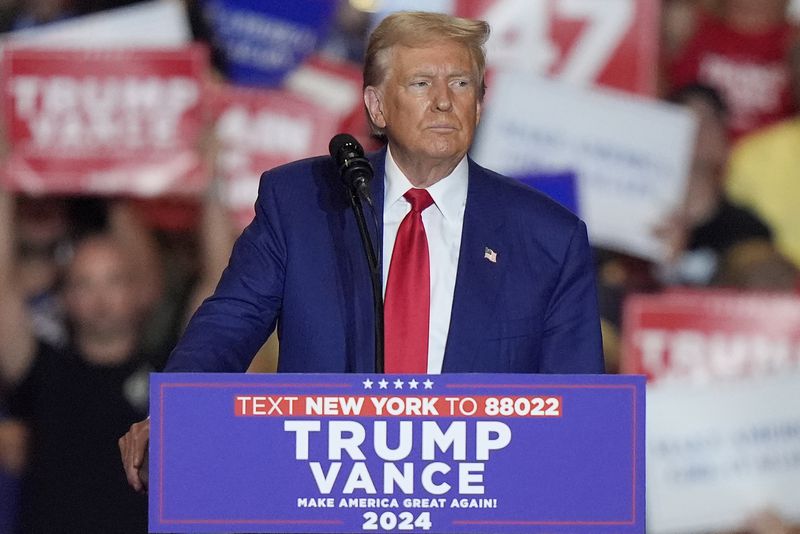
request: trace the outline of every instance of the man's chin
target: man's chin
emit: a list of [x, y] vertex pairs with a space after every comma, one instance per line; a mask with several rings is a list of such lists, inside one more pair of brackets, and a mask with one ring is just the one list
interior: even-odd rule
[[131, 334], [131, 330], [127, 325], [113, 324], [96, 324], [90, 324], [78, 325], [78, 331], [79, 337], [89, 340], [95, 343], [103, 343], [101, 344], [113, 343], [119, 340], [128, 338]]

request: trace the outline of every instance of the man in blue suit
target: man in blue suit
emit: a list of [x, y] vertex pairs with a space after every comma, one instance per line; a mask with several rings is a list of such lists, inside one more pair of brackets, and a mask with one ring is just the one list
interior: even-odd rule
[[[428, 13], [401, 13], [386, 18], [371, 35], [364, 70], [364, 101], [374, 131], [387, 137], [388, 147], [370, 157], [376, 176], [371, 185], [378, 223], [372, 238], [381, 244], [386, 311], [386, 369], [398, 372], [469, 372], [602, 373], [603, 367], [593, 268], [585, 225], [573, 214], [532, 189], [478, 166], [466, 156], [480, 117], [484, 88], [484, 44], [490, 32], [487, 23]], [[257, 351], [277, 325], [280, 341], [279, 372], [374, 372], [374, 322], [369, 272], [347, 196], [332, 160], [322, 156], [275, 168], [262, 176], [254, 221], [239, 238], [216, 291], [197, 311], [167, 364], [166, 371], [244, 371]], [[119, 441], [129, 481], [137, 490], [143, 487], [138, 475], [150, 426], [142, 421]]]

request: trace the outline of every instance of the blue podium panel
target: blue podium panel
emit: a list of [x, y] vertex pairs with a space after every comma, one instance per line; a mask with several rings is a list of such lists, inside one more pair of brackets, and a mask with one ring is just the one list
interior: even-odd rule
[[311, 532], [550, 533], [644, 533], [645, 458], [644, 425], [645, 412], [644, 377], [630, 376], [544, 375], [321, 375], [153, 374], [151, 379], [150, 528], [152, 532]]

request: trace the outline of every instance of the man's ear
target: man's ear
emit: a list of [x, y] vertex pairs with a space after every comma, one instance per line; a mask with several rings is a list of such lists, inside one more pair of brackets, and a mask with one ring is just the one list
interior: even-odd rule
[[364, 103], [372, 121], [378, 128], [385, 128], [387, 124], [382, 109], [382, 95], [378, 88], [371, 86], [367, 86], [364, 90]]
[[482, 103], [479, 99], [476, 104], [476, 126], [479, 124], [481, 116], [482, 107]]

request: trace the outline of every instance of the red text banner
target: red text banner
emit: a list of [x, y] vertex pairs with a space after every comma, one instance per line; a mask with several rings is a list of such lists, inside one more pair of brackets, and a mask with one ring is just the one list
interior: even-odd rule
[[198, 145], [204, 129], [204, 89], [208, 66], [207, 50], [203, 47], [154, 50], [84, 50], [8, 49], [4, 50], [2, 83], [5, 98], [4, 113], [10, 153], [4, 173], [7, 185], [13, 189], [34, 193], [130, 194], [147, 197], [168, 194], [195, 194], [205, 188], [208, 176]]
[[394, 416], [447, 417], [561, 417], [562, 397], [552, 396], [417, 396], [413, 395], [399, 396], [305, 396], [237, 395], [234, 400], [234, 412], [236, 416]]

